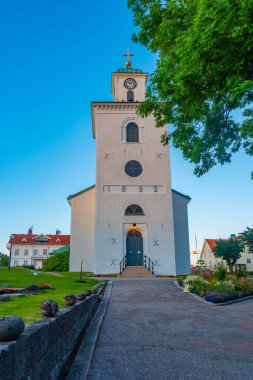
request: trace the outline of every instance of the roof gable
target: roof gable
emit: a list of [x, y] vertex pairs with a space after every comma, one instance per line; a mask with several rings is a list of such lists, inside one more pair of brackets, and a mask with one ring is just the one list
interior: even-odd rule
[[211, 250], [216, 246], [216, 242], [220, 239], [205, 239], [206, 243], [207, 243]]
[[[13, 234], [12, 243], [13, 244], [17, 244], [17, 245], [21, 244], [26, 245], [38, 245], [39, 241], [37, 240], [36, 242], [36, 238], [38, 238], [42, 236], [47, 238], [47, 241], [45, 238], [44, 243], [44, 244], [61, 246], [62, 245], [69, 245], [70, 243], [70, 235], [66, 235], [56, 234], [52, 235], [50, 234], [45, 235], [41, 234], [42, 235], [28, 234]], [[11, 243], [10, 239], [8, 243]]]

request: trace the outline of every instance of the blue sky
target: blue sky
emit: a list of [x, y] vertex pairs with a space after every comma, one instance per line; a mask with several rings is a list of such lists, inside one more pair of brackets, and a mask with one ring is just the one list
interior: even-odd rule
[[[144, 48], [131, 42], [131, 35], [134, 30], [131, 13], [127, 8], [125, 0], [112, 0], [91, 2], [80, 0], [36, 0], [9, 0], [0, 3], [0, 128], [1, 132], [0, 147], [0, 251], [5, 250], [5, 246], [11, 233], [23, 233], [33, 224], [35, 233], [53, 233], [57, 227], [64, 233], [70, 233], [70, 208], [66, 200], [67, 196], [81, 190], [95, 182], [95, 143], [92, 138], [90, 102], [96, 100], [112, 100], [110, 89], [111, 73], [124, 65], [122, 54], [129, 46], [134, 53], [133, 65], [151, 73], [155, 66], [155, 57]], [[253, 182], [250, 178], [250, 172], [253, 168], [252, 159], [241, 152], [235, 155], [231, 164], [217, 167], [201, 178], [193, 177], [193, 166], [183, 159], [179, 150], [171, 149], [171, 164], [173, 188], [192, 197], [189, 207], [189, 219], [191, 250], [195, 247], [195, 232], [200, 247], [204, 238], [225, 237], [243, 230], [247, 225], [252, 226], [253, 194]]]

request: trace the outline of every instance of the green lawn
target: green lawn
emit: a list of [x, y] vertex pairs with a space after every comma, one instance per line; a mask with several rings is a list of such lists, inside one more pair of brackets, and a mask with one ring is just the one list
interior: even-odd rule
[[40, 303], [48, 299], [55, 300], [58, 304], [60, 308], [64, 307], [64, 298], [67, 294], [72, 293], [77, 294], [86, 289], [88, 289], [95, 285], [98, 281], [89, 278], [85, 278], [86, 283], [78, 283], [74, 281], [79, 279], [79, 274], [77, 273], [61, 272], [62, 277], [47, 273], [37, 271], [38, 275], [34, 275], [30, 270], [22, 268], [12, 268], [9, 272], [7, 268], [0, 268], [0, 286], [7, 284], [12, 287], [26, 287], [32, 284], [40, 286], [43, 283], [50, 283], [55, 290], [48, 290], [44, 293], [33, 295], [27, 295], [26, 297], [14, 298], [9, 302], [0, 302], [0, 316], [13, 315], [21, 317], [26, 323], [29, 323], [42, 318], [42, 314], [40, 312]]

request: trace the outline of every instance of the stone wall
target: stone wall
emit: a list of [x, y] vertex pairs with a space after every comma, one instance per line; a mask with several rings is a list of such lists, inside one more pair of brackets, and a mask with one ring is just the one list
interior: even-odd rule
[[98, 298], [98, 294], [94, 294], [83, 301], [77, 302], [74, 306], [65, 308], [59, 311], [56, 317], [50, 318], [45, 318], [41, 321], [28, 325], [22, 334], [16, 341], [0, 343], [0, 379], [3, 380], [54, 380], [59, 378], [59, 374], [69, 357], [85, 325]]

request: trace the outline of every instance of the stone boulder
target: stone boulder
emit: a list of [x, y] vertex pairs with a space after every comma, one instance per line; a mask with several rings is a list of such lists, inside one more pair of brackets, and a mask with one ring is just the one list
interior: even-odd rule
[[43, 315], [48, 317], [52, 317], [57, 313], [58, 309], [58, 305], [55, 301], [51, 300], [47, 300], [40, 304], [40, 310]]
[[69, 295], [65, 296], [64, 301], [66, 306], [72, 306], [76, 303], [77, 299], [75, 295], [73, 294], [67, 294]]
[[17, 339], [21, 334], [23, 331], [25, 327], [25, 325], [22, 319], [18, 317], [14, 316], [6, 316], [0, 318], [0, 341], [9, 341]]

